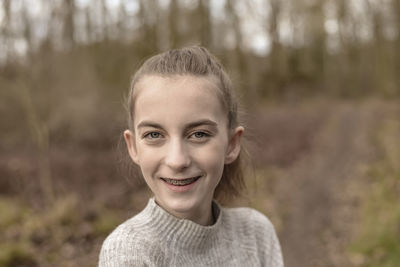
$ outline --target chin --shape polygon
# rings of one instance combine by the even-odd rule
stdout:
[[[158,200],[159,205],[160,205],[169,212],[178,217],[190,217],[191,214],[198,213],[201,208],[201,204],[204,204],[204,200],[200,202],[200,198],[196,196],[183,196],[179,197],[169,197],[161,199]]]

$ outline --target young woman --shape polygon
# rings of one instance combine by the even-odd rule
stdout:
[[[237,196],[244,185],[239,156],[241,146],[240,142],[244,129],[238,122],[237,105],[230,79],[217,59],[203,47],[188,47],[162,53],[147,60],[133,77],[128,102],[128,117],[129,129],[124,132],[124,136],[130,156],[134,164],[139,166],[145,181],[155,196],[149,200],[144,210],[115,229],[104,242],[100,253],[99,266],[274,266],[284,266],[279,243],[272,224],[264,215],[250,208],[223,208],[215,200]]]

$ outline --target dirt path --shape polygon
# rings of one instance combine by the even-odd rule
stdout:
[[[366,182],[363,171],[368,163],[373,160],[374,156],[373,146],[371,146],[368,133],[376,127],[376,116],[373,105],[360,105],[340,104],[330,111],[327,119],[314,140],[311,150],[299,160],[285,171],[284,177],[280,178],[275,189],[280,209],[283,213],[283,224],[281,228],[280,238],[285,260],[285,266],[290,267],[295,266],[306,267],[353,266],[352,262],[345,250],[355,231],[357,219],[357,209],[359,193]]]

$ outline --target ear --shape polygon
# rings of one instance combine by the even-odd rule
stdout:
[[[244,129],[242,126],[238,126],[238,127],[234,129],[233,133],[230,137],[230,140],[229,140],[227,152],[225,158],[225,164],[229,164],[236,160],[239,155],[241,147],[241,137],[244,131]]]
[[[135,137],[135,135],[132,131],[128,130],[125,130],[123,134],[127,147],[129,154],[134,163],[138,164],[139,166],[139,161],[137,153]]]

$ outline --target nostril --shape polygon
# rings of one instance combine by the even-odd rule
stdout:
[[[178,157],[171,157],[167,158],[166,163],[169,166],[173,168],[181,169],[189,166],[190,164],[190,159],[187,157],[183,155],[182,155]]]
[[[165,163],[170,167],[176,169],[181,169],[189,166],[191,161],[190,157],[183,147],[178,145],[178,146],[171,147],[166,156]]]

